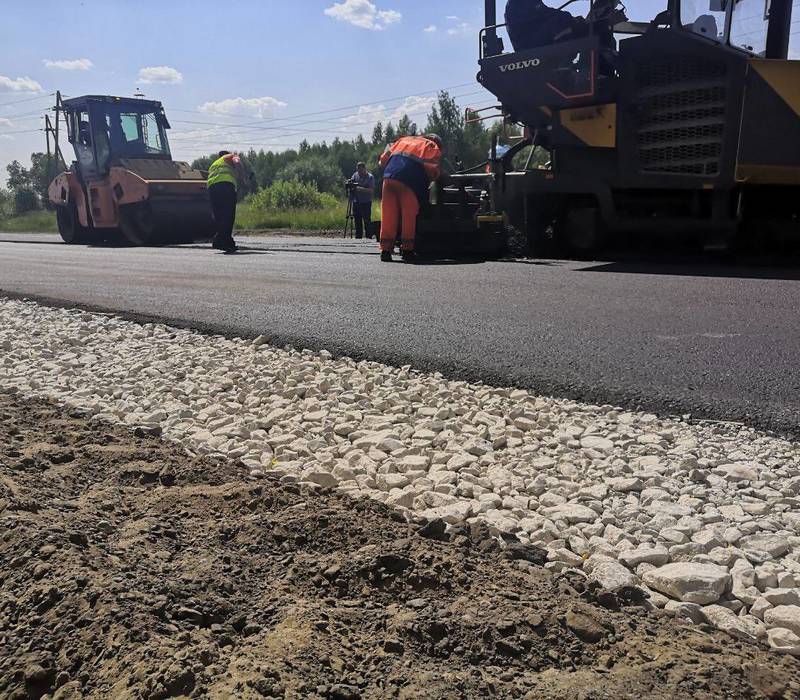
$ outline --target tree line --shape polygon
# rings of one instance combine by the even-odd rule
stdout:
[[[351,140],[336,138],[330,143],[325,142],[310,144],[304,139],[297,148],[278,152],[252,149],[242,154],[246,167],[252,174],[250,188],[245,188],[244,196],[250,191],[271,187],[276,182],[297,180],[304,183],[316,185],[319,191],[341,196],[344,192],[344,181],[354,173],[358,162],[363,161],[376,178],[376,186],[380,189],[381,177],[378,167],[378,159],[386,146],[402,136],[435,133],[442,138],[445,156],[450,170],[458,169],[461,163],[471,167],[487,159],[493,133],[500,132],[497,124],[488,130],[483,122],[467,123],[464,113],[450,94],[444,90],[438,96],[428,116],[423,130],[405,114],[395,123],[376,123],[369,140],[360,134]],[[192,161],[192,167],[202,170],[207,170],[217,153]]]

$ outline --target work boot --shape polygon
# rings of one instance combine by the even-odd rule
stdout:
[[[236,251],[237,247],[234,241],[232,240],[224,242],[220,242],[215,239],[212,243],[212,248],[218,250],[222,251],[226,253],[231,253]]]
[[[404,263],[412,263],[416,262],[416,252],[408,250],[403,250],[401,254],[402,254],[402,259]]]
[[[392,255],[391,251],[382,251],[380,257],[382,262],[392,262]]]

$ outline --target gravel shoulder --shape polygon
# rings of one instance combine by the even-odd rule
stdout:
[[[49,403],[0,394],[0,602],[0,696],[10,698],[164,698],[168,697],[415,698],[523,697],[532,698],[791,698],[800,694],[800,664],[705,626],[690,627],[666,615],[628,606],[624,595],[610,596],[569,575],[553,577],[537,564],[541,551],[513,543],[504,548],[480,527],[462,528],[441,536],[401,521],[383,504],[265,478],[255,481],[237,461],[191,457],[175,446]]]
[[[734,266],[684,260],[583,263],[542,260],[504,263],[379,266],[374,241],[289,237],[247,238],[241,256],[216,256],[207,246],[160,248],[65,247],[56,236],[3,235],[0,245],[0,286],[9,293],[80,308],[102,309],[238,337],[254,337],[266,332],[274,342],[445,373],[448,377],[530,388],[538,392],[593,403],[607,403],[665,414],[743,421],[756,427],[796,434],[800,422],[795,355],[800,329],[795,312],[798,272],[795,268]]]

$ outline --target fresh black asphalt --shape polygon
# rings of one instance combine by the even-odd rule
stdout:
[[[783,432],[800,433],[800,315],[800,268],[736,266],[694,260],[593,262],[589,263],[544,260],[485,262],[467,261],[412,265],[379,263],[374,242],[315,238],[270,237],[241,239],[246,249],[230,257],[201,246],[154,248],[71,247],[46,234],[7,234],[0,236],[0,292],[64,305],[116,311],[137,319],[162,319],[204,331],[251,337],[264,334],[274,342],[435,371],[455,378],[531,388],[541,393],[668,414],[737,421]]]

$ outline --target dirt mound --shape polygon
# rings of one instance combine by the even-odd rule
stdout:
[[[512,542],[505,548],[478,527],[445,534],[439,522],[420,529],[404,522],[379,503],[250,479],[238,465],[190,457],[153,437],[134,435],[46,404],[0,396],[0,698],[132,698],[203,697],[258,698],[636,698],[799,697],[800,663],[705,628],[685,626],[632,605],[636,601],[586,589],[582,578],[552,578],[541,566],[541,552]]]

